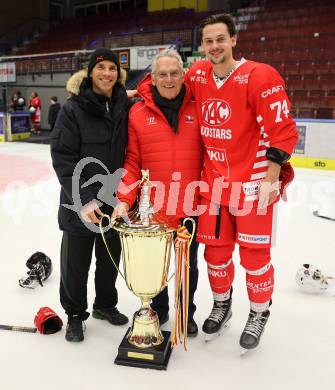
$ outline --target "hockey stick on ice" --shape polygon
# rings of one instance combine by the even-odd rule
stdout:
[[[330,216],[320,215],[318,211],[317,210],[313,212],[313,215],[320,218],[326,219],[331,221],[335,221],[335,218],[329,217]]]
[[[0,325],[0,330],[4,330],[17,331],[21,332],[36,333],[37,329],[36,327],[28,327],[18,326],[4,325]]]

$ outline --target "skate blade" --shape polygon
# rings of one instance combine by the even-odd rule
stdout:
[[[249,352],[250,353],[251,350],[249,349],[242,348],[240,352],[240,357],[246,356]]]
[[[241,346],[240,345],[241,349],[240,356],[241,357],[248,355],[254,351],[258,348],[258,344],[256,347],[248,349]]]
[[[205,334],[205,342],[208,343],[210,342],[215,338],[220,336],[220,332],[215,332],[217,333],[209,334]]]
[[[231,320],[228,320],[221,328],[218,332],[210,334],[205,334],[205,342],[207,343],[211,341],[215,338],[220,336],[221,334],[225,332],[225,330],[229,328],[231,324]]]

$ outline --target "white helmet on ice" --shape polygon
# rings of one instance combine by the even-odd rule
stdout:
[[[303,290],[307,292],[314,293],[320,293],[324,292],[335,285],[335,278],[328,276],[324,276],[321,271],[315,266],[311,264],[304,264],[297,272],[296,277],[296,281],[299,287]]]

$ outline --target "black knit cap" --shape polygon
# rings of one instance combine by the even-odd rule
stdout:
[[[100,62],[105,60],[110,61],[117,65],[118,78],[119,80],[120,74],[120,68],[118,56],[115,52],[109,49],[105,48],[99,48],[92,53],[88,66],[88,76],[89,76],[96,64]]]

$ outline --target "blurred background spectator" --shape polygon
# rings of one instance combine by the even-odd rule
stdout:
[[[53,130],[53,128],[55,124],[59,110],[60,110],[61,106],[58,102],[58,100],[57,96],[51,96],[50,99],[50,103],[48,115],[48,122],[50,126],[50,130]]]
[[[18,89],[13,95],[11,99],[10,108],[14,111],[22,111],[25,109],[26,105],[26,103],[24,97],[21,96],[21,93]]]

